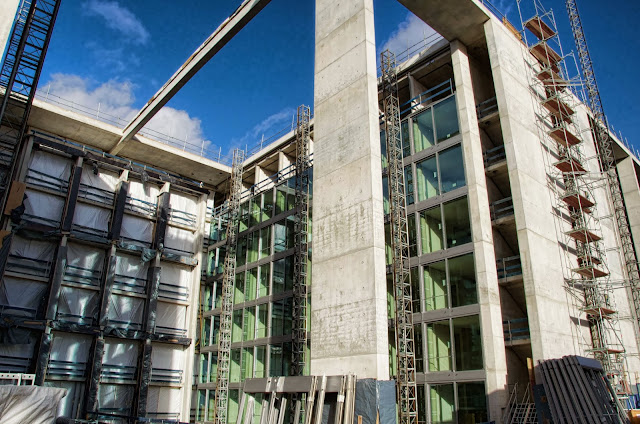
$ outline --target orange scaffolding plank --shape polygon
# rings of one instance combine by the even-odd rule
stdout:
[[[605,276],[609,274],[592,266],[584,266],[584,267],[573,269],[573,271],[585,277],[586,278],[600,278]]]
[[[616,313],[616,311],[612,309],[603,307],[592,307],[594,308],[589,308],[584,310],[584,311],[587,315],[604,316],[612,315]]]
[[[602,238],[589,230],[584,228],[577,228],[579,229],[574,229],[565,233],[571,237],[584,243],[589,243],[598,241]]]
[[[561,56],[556,52],[546,43],[546,42],[542,41],[530,48],[530,51],[536,59],[540,61],[546,67],[551,69],[555,72],[559,74],[560,70],[558,66],[558,62],[562,60]]]
[[[545,40],[551,38],[556,35],[556,32],[545,22],[539,17],[535,16],[525,22],[524,26],[534,34],[538,39]]]
[[[553,96],[548,98],[543,102],[543,106],[550,112],[560,118],[568,117],[574,114],[574,110],[564,102],[557,97],[559,96]]]
[[[594,206],[594,202],[591,201],[581,194],[572,193],[565,196],[562,200],[570,206],[577,210],[580,209],[584,210],[586,212],[590,212],[588,209]]]
[[[549,68],[545,68],[537,73],[537,78],[541,81],[547,83],[550,85],[554,84],[563,86],[562,88],[568,84],[567,81],[560,76],[559,73]]]
[[[585,168],[575,159],[570,157],[565,157],[553,165],[560,170],[565,173],[574,173],[581,174],[586,172]]]
[[[565,128],[559,127],[550,131],[549,134],[555,141],[562,145],[566,147],[572,146],[580,143],[582,141],[579,139]]]

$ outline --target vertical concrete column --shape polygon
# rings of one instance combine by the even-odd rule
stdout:
[[[183,375],[182,394],[183,398],[181,415],[180,420],[184,421],[188,421],[190,414],[192,394],[192,387],[195,383],[193,380],[194,361],[188,358],[194,358],[195,352],[195,341],[197,337],[199,302],[200,288],[202,279],[201,275],[207,259],[206,254],[203,250],[204,245],[203,240],[209,237],[209,227],[206,221],[208,194],[202,194],[199,199],[198,206],[196,238],[197,251],[196,256],[198,262],[191,272],[192,276],[189,299],[189,309],[188,307],[189,321],[187,337],[193,340],[185,351],[187,359]]]
[[[376,59],[372,0],[346,0],[337,5],[334,0],[316,0],[315,89],[314,157],[313,296],[311,319],[311,374],[338,374],[355,373],[360,378],[389,379],[388,327],[386,303],[385,249],[379,132],[379,111],[377,95]]]
[[[474,250],[474,257],[482,338],[484,367],[486,372],[486,389],[488,393],[490,420],[500,421],[501,409],[507,403],[504,393],[507,372],[501,309],[489,205],[481,142],[475,107],[476,103],[475,99],[467,49],[460,41],[453,41],[451,46],[457,105],[468,194],[469,209],[472,225],[472,238]]]
[[[552,210],[552,200],[554,195],[548,187],[548,178],[536,113],[539,100],[531,93],[530,82],[534,77],[532,69],[526,64],[524,58],[533,59],[522,44],[507,28],[493,17],[485,23],[485,31],[503,136],[513,202],[519,248],[522,264],[525,293],[531,339],[533,360],[556,358],[575,351],[574,340],[571,329],[570,313],[565,290],[562,258],[564,254],[559,245],[562,235],[558,230]]]
[[[0,4],[0,57],[4,57],[7,42],[10,36],[13,24],[20,2],[20,0],[3,0]]]

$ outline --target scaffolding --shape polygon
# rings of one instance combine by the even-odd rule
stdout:
[[[16,160],[27,125],[27,121],[34,96],[60,4],[60,0],[23,0],[17,14],[9,40],[5,57],[0,72],[0,88],[4,93],[0,107],[0,189],[3,193],[0,202],[0,206],[3,211],[8,193],[7,189],[16,165]]]
[[[227,236],[227,250],[225,260],[222,287],[222,301],[220,319],[215,399],[215,423],[220,424],[227,424],[227,419],[229,388],[230,358],[231,354],[233,299],[235,279],[237,235],[240,211],[240,202],[243,189],[242,180],[244,157],[244,151],[236,148],[233,153],[233,159],[230,183],[230,193],[228,207]]]
[[[566,0],[566,5],[579,58],[585,85],[587,91],[589,104],[593,117],[592,127],[596,142],[600,166],[606,177],[612,202],[626,270],[630,285],[632,309],[635,315],[637,332],[640,327],[640,272],[638,265],[637,257],[632,238],[618,173],[615,163],[615,157],[613,151],[613,145],[607,127],[608,127],[601,100],[592,64],[578,10],[576,0]]]
[[[412,298],[409,265],[409,241],[407,221],[403,158],[397,79],[396,56],[387,49],[381,55],[384,115],[389,178],[391,245],[393,253],[393,286],[395,302],[395,335],[397,358],[397,372],[398,410],[401,424],[416,424],[418,419],[415,359],[415,349]]]
[[[295,204],[296,217],[295,224],[293,307],[293,315],[292,366],[291,375],[304,375],[306,363],[307,338],[307,285],[308,263],[308,232],[309,210],[309,180],[310,158],[310,110],[308,106],[300,105],[297,110],[296,145]]]
[[[613,293],[614,286],[610,278],[605,255],[599,217],[594,192],[604,182],[600,172],[590,172],[583,150],[582,130],[575,115],[576,96],[567,88],[575,84],[569,78],[557,32],[553,12],[545,10],[537,0],[533,0],[534,10],[533,17],[524,21],[520,0],[518,4],[523,30],[523,39],[535,61],[529,63],[534,73],[530,86],[533,95],[539,98],[537,117],[544,150],[548,151],[547,171],[550,189],[555,193],[556,223],[562,235],[565,256],[563,270],[567,291],[573,302],[574,309],[585,315],[589,328],[589,337],[580,348],[601,362],[605,371],[613,386],[622,394],[626,391],[625,374],[625,351],[618,324],[618,314]],[[580,320],[576,320],[578,343],[581,335]],[[526,31],[534,36],[534,43],[528,43]]]

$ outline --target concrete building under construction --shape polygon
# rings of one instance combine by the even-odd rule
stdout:
[[[398,382],[398,412],[405,423],[452,423],[515,422],[514,411],[533,400],[527,387],[544,379],[538,362],[573,354],[597,359],[620,399],[634,393],[639,367],[640,282],[636,254],[640,241],[640,160],[606,128],[606,121],[583,90],[582,80],[569,74],[552,15],[535,1],[519,3],[523,22],[511,24],[483,0],[399,1],[438,32],[397,63],[388,53],[377,70],[372,0],[316,0],[314,108],[299,107],[296,128],[256,150],[234,152],[232,161],[213,160],[141,134],[140,129],[174,87],[169,82],[125,129],[34,94],[60,1],[52,0],[11,1],[0,19],[0,42],[7,45],[0,77],[2,92],[0,147],[3,222],[0,273],[0,375],[32,374],[36,385],[68,389],[58,412],[65,417],[113,422],[240,422],[247,413],[244,380],[286,376],[344,376]],[[248,0],[188,60],[199,61],[215,43],[223,45],[269,2]],[[275,423],[266,394],[251,391],[253,423]],[[187,62],[189,70],[204,65]]]

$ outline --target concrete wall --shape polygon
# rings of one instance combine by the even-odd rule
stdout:
[[[360,378],[389,379],[388,332],[386,302],[385,249],[377,93],[376,59],[372,0],[352,0],[341,2],[338,8],[334,0],[316,0],[316,13],[314,165],[313,285],[311,359],[311,374],[338,374],[355,373]]]
[[[9,39],[13,23],[16,15],[20,0],[3,0],[0,6],[0,55],[4,56],[7,40]]]
[[[472,237],[474,249],[474,256],[482,337],[484,366],[486,373],[486,388],[488,396],[490,420],[499,420],[501,416],[501,409],[505,404],[504,388],[506,383],[506,362],[500,301],[488,198],[480,137],[476,114],[473,84],[466,47],[457,40],[451,44],[452,58],[456,90],[456,94],[466,180],[469,191],[468,196],[469,209],[472,225]]]

